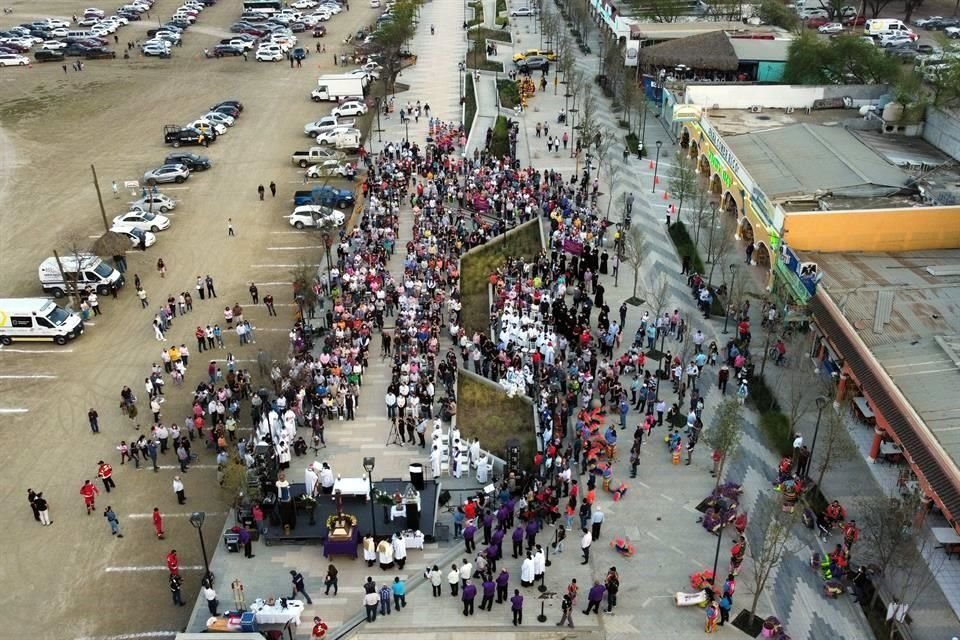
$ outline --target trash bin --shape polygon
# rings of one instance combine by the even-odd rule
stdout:
[[[239,535],[231,532],[224,533],[224,543],[229,553],[235,553],[239,552],[240,548],[239,539]]]
[[[419,492],[425,489],[424,470],[423,465],[419,463],[413,463],[409,465],[410,482]]]

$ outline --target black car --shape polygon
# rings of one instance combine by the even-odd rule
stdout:
[[[78,43],[71,43],[61,50],[64,55],[74,57],[85,56],[92,48]]]
[[[182,128],[176,125],[165,125],[163,129],[164,143],[173,145],[175,148],[184,145],[199,145],[207,146],[211,139],[194,128]]]
[[[188,152],[175,152],[167,155],[163,164],[181,164],[185,165],[192,171],[201,171],[209,169],[211,165],[207,157]]]
[[[107,59],[116,58],[116,52],[112,50],[104,48],[91,48],[84,54],[87,59]]]
[[[40,50],[33,55],[38,62],[56,62],[63,61],[65,57],[64,53],[62,51]]]
[[[241,47],[229,44],[218,44],[210,51],[210,55],[215,57],[232,56],[238,56],[243,55],[244,51]]]
[[[234,117],[244,110],[243,104],[237,100],[224,100],[210,107],[209,111],[217,111],[221,109],[221,107],[229,107],[237,112],[236,114],[225,111],[223,112]]]
[[[125,11],[121,10],[117,12],[117,15],[126,19],[129,21],[141,21],[142,18],[139,12],[133,11]]]
[[[518,70],[522,73],[528,73],[531,71],[538,70],[549,71],[549,60],[544,56],[528,56],[517,64]]]
[[[288,28],[294,33],[300,33],[306,31],[306,23],[299,21],[294,21],[288,24]]]

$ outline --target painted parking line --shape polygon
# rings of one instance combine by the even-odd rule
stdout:
[[[86,636],[73,639],[75,640],[136,640],[144,638],[159,638],[174,637],[180,632],[174,631],[150,631],[148,632],[142,632],[123,634],[108,636]]]
[[[189,518],[193,513],[162,513],[163,519],[172,518],[181,518],[179,517]],[[145,519],[152,518],[153,514],[152,512],[150,513],[141,513],[127,514],[127,517],[131,519]],[[217,516],[226,515],[226,512],[205,512],[207,516]]]
[[[188,469],[216,469],[217,465],[192,464],[188,465]],[[178,470],[180,469],[179,465],[158,465],[158,468],[162,470],[171,470],[175,469]]]
[[[0,375],[0,380],[18,380],[41,379],[57,379],[58,376],[54,375],[46,374],[20,375],[15,375],[11,374],[9,375]]]
[[[322,245],[309,245],[307,246],[295,246],[273,247],[267,247],[267,251],[281,251],[300,250],[317,249],[321,249],[325,247]]]
[[[276,286],[289,285],[292,283],[289,281],[280,281],[276,282],[261,282],[255,283],[259,286]]]
[[[271,231],[270,233],[274,235],[282,235],[291,234],[303,235],[303,231]]]
[[[29,409],[23,408],[0,408],[0,414],[21,414],[29,412]]]
[[[166,565],[135,565],[133,566],[111,566],[105,567],[104,571],[110,573],[142,572],[157,571],[170,571]],[[188,566],[180,565],[178,570],[185,571],[205,570],[203,565],[192,565]]]
[[[74,349],[39,349],[35,350],[29,349],[11,349],[0,345],[0,354],[5,353],[20,353],[43,354],[49,353],[66,354],[72,353]]]
[[[188,190],[192,187],[186,186],[165,186],[162,191],[175,190]]]

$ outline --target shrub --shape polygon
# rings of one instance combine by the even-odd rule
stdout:
[[[467,136],[471,135],[470,134],[477,110],[476,99],[473,86],[473,75],[468,73],[464,77],[465,104],[464,115],[464,122]]]
[[[509,121],[503,116],[498,116],[493,129],[493,133],[490,146],[490,151],[493,156],[499,158],[510,154],[509,129]]]
[[[781,456],[788,456],[792,455],[792,436],[790,428],[790,422],[787,416],[778,412],[770,412],[761,414],[760,419],[760,426],[774,450]]]
[[[700,257],[696,247],[689,235],[683,222],[678,222],[669,226],[669,234],[675,246],[678,253],[681,257],[688,256],[691,262],[691,268],[696,272],[701,274],[705,272],[703,263]]]
[[[519,89],[516,82],[509,80],[498,80],[497,84],[500,101],[502,107],[511,109],[515,106],[520,103],[520,96]]]

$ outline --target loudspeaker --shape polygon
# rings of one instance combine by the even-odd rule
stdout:
[[[443,490],[439,496],[439,506],[444,507],[448,504],[451,499],[451,494],[449,490]]]

